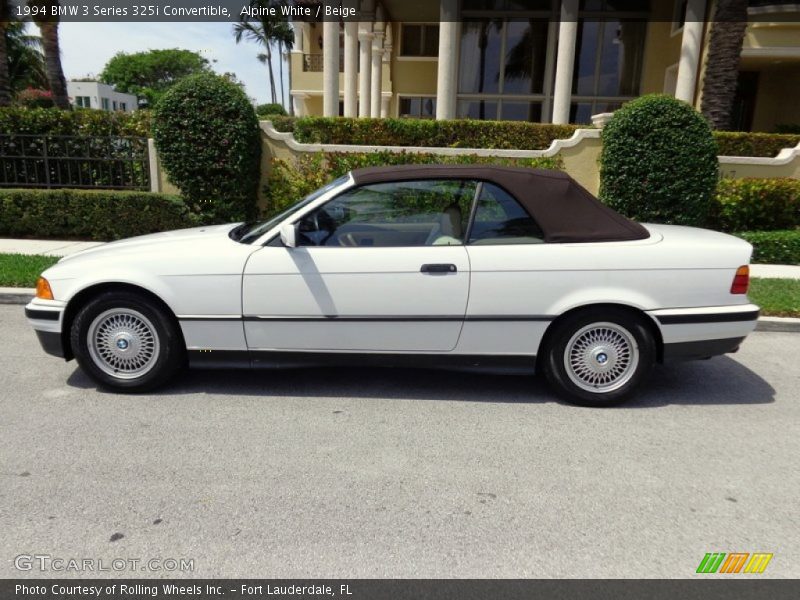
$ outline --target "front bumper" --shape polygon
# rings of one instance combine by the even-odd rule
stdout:
[[[25,307],[25,315],[29,323],[33,328],[44,351],[48,354],[62,358],[67,358],[67,354],[62,337],[62,327],[65,307],[64,302],[35,299]]]

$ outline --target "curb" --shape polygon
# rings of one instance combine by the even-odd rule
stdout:
[[[756,331],[769,332],[800,332],[800,318],[788,318],[763,316],[758,319]],[[0,305],[26,305],[35,295],[35,289],[29,288],[0,288]]]

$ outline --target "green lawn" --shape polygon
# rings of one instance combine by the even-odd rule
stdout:
[[[753,278],[751,283],[748,295],[751,301],[761,307],[762,315],[790,317],[800,317],[800,280],[793,279]]]
[[[765,279],[753,278],[750,285],[749,297],[751,301],[760,306],[764,315],[800,317],[800,280],[772,279]],[[53,264],[57,262],[58,258],[38,255],[0,254],[0,287],[34,287],[36,280],[40,273]]]
[[[30,288],[35,287],[36,281],[41,272],[57,262],[60,258],[39,255],[5,254],[0,254],[0,287],[26,287]]]

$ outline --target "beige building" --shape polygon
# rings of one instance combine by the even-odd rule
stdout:
[[[349,6],[360,7],[361,23],[295,23],[295,45],[291,54],[292,96],[297,115],[500,119],[561,123],[590,123],[592,115],[612,111],[626,101],[646,93],[665,92],[699,106],[714,0],[350,0]],[[750,0],[749,21],[740,63],[739,88],[735,101],[735,128],[743,130],[772,131],[779,125],[800,125],[800,1]]]

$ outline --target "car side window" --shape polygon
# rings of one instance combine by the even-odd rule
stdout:
[[[308,246],[375,247],[403,247],[447,245],[462,245],[472,203],[478,183],[472,180],[446,179],[390,182],[363,186],[349,190],[304,217],[299,223],[299,245]]]
[[[494,245],[533,244],[544,243],[544,235],[536,222],[511,195],[501,188],[491,183],[483,183],[475,211],[475,215],[468,244],[473,245]]]

